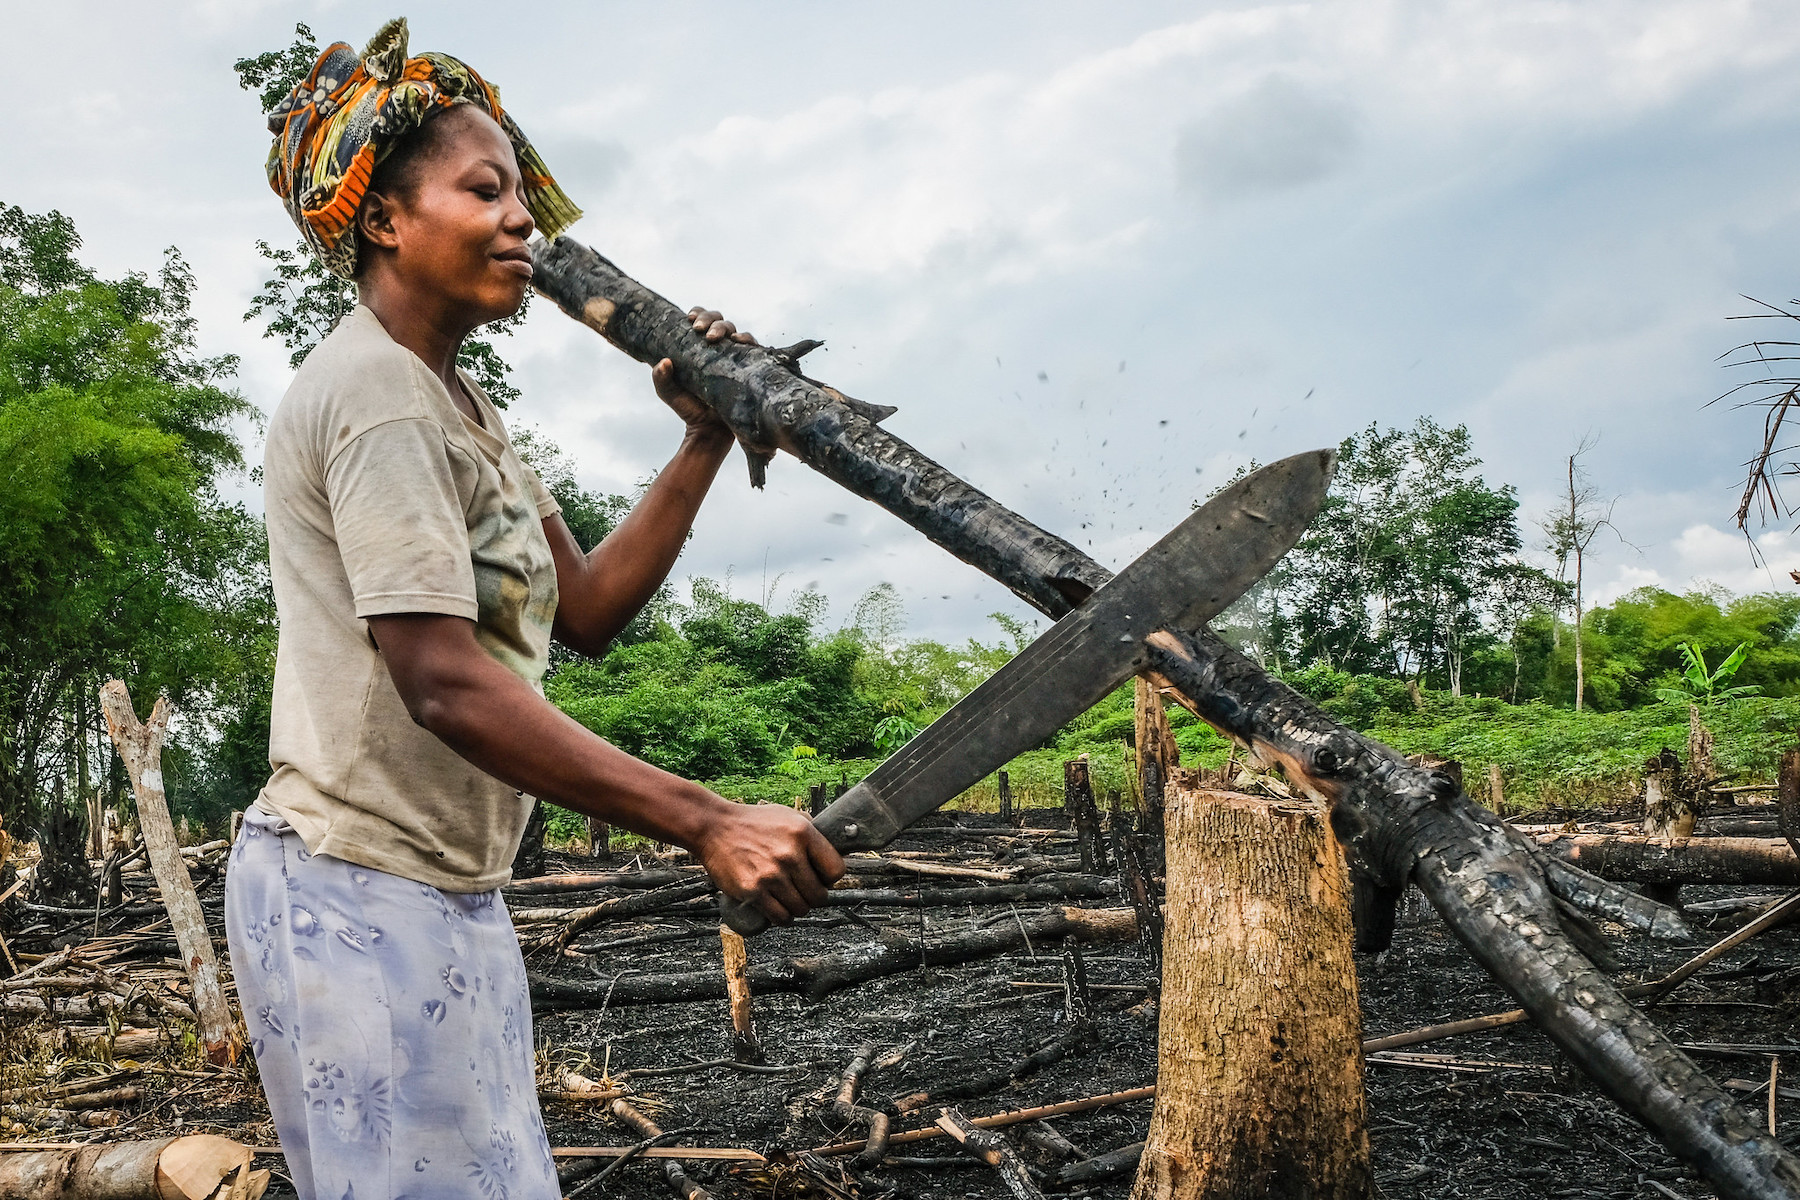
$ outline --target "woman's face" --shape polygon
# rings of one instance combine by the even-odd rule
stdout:
[[[533,273],[526,241],[536,226],[524,204],[522,182],[511,142],[489,114],[464,103],[432,119],[444,123],[412,169],[410,185],[375,200],[364,213],[365,246],[378,245],[376,270],[392,274],[402,287],[474,326],[514,314],[519,308]]]

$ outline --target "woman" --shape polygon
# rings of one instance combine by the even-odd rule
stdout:
[[[740,806],[627,755],[558,712],[540,693],[550,639],[598,655],[663,583],[733,437],[712,412],[678,387],[667,359],[651,372],[656,392],[686,423],[680,447],[634,510],[594,552],[583,554],[539,480],[515,455],[494,406],[454,362],[469,331],[517,311],[533,273],[526,241],[537,228],[551,236],[579,216],[483,79],[448,55],[407,56],[404,21],[385,26],[362,56],[335,44],[272,116],[271,182],[323,263],[357,284],[359,305],[308,357],[271,421],[265,456],[265,499],[280,632],[271,733],[272,777],[248,814],[227,879],[227,927],[244,1016],[290,1172],[304,1199],[549,1200],[559,1194],[536,1100],[529,1002],[518,944],[499,897],[534,795],[690,850],[722,890],[785,923],[821,902],[843,861],[803,817],[785,808]],[[749,339],[716,313],[695,311],[696,337]]]

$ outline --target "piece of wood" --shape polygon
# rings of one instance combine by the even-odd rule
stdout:
[[[722,948],[723,968],[733,1034],[733,1056],[736,1061],[761,1064],[765,1059],[754,1026],[752,990],[749,982],[747,949],[744,938],[722,922],[719,929]]]
[[[1179,765],[1179,748],[1175,742],[1161,692],[1147,679],[1139,676],[1134,683],[1134,756],[1136,769],[1141,779],[1147,766],[1154,765],[1159,777],[1166,779],[1171,769]]]
[[[599,860],[610,860],[613,855],[611,842],[612,832],[610,824],[603,820],[590,816],[585,819],[589,845],[589,857]]]
[[[663,1131],[657,1124],[622,1097],[610,1103],[609,1114],[645,1139],[653,1139],[663,1136]],[[683,1200],[711,1200],[711,1194],[687,1177],[678,1158],[670,1157],[663,1160],[663,1172],[671,1190]],[[632,1147],[640,1155],[645,1151]]]
[[[1106,1094],[1005,1112],[986,1117],[971,1118],[970,1124],[982,1128],[996,1128],[1134,1102],[1153,1099],[1158,1092],[1155,1084]],[[902,1145],[947,1136],[943,1130],[934,1126],[892,1134],[890,1145]],[[866,1147],[865,1139],[827,1144],[809,1152],[822,1156],[833,1156],[858,1153]]]
[[[1089,909],[1061,907],[983,927],[939,926],[922,940],[915,930],[894,926],[884,930],[879,941],[824,954],[758,961],[747,971],[753,994],[796,992],[816,1000],[841,989],[926,966],[945,966],[1000,955],[1026,945],[1054,945],[1070,933],[1087,942],[1117,942],[1136,938],[1136,917],[1131,909]],[[576,980],[529,973],[532,1002],[545,1009],[608,1005],[617,1006],[726,998],[722,973],[711,969],[655,975],[627,971],[611,979]]]
[[[1058,1182],[1065,1187],[1088,1184],[1117,1175],[1136,1170],[1140,1165],[1145,1143],[1140,1140],[1087,1159],[1066,1165],[1058,1173]]]
[[[1137,1200],[1255,1200],[1271,1196],[1304,1196],[1320,1200],[1362,1200],[1374,1194],[1366,1122],[1348,880],[1340,850],[1320,806],[1205,789],[1192,772],[1177,772],[1165,793],[1168,867],[1159,1040],[1158,1097],[1132,1196]]]
[[[1083,872],[1092,874],[1106,869],[1104,842],[1097,805],[1092,785],[1088,756],[1084,754],[1064,763],[1064,804],[1076,831]]]
[[[1658,979],[1624,987],[1623,992],[1628,998],[1654,1000],[1671,992],[1718,958],[1765,931],[1800,917],[1800,892],[1768,905],[1758,917]],[[1531,1019],[1525,1009],[1515,1009],[1457,1021],[1442,1023],[1363,1041],[1363,1052],[1369,1053],[1522,1023]]]
[[[1698,837],[1673,840],[1635,835],[1600,835],[1549,833],[1535,836],[1536,845],[1558,859],[1607,880],[1663,884],[1771,885],[1800,886],[1800,859],[1783,838]]]
[[[228,1178],[239,1175],[251,1162],[251,1149],[230,1139],[205,1134],[148,1141],[124,1141],[73,1147],[8,1148],[0,1152],[0,1200],[211,1200]],[[257,1200],[268,1185],[269,1173],[245,1172],[239,1196]]]
[[[964,1147],[967,1152],[996,1170],[1009,1193],[1017,1200],[1043,1200],[1043,1194],[1032,1180],[1024,1164],[1003,1134],[993,1129],[976,1126],[955,1108],[945,1108],[934,1122]]]
[[[238,1026],[225,995],[210,935],[177,839],[166,801],[161,768],[161,748],[171,713],[166,697],[158,697],[147,722],[139,722],[125,685],[115,678],[100,689],[100,700],[112,739],[125,765],[138,806],[140,830],[191,986],[201,1045],[208,1060],[218,1066],[234,1063],[241,1050]]]
[[[996,784],[1000,816],[1003,824],[1011,827],[1014,823],[1014,803],[1007,769],[999,769],[996,774]]]
[[[1496,814],[1504,814],[1505,810],[1504,783],[1500,767],[1497,763],[1488,765],[1488,780],[1489,790],[1488,805]]]

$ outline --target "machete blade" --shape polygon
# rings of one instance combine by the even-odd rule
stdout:
[[[1290,457],[1258,470],[1223,490],[819,814],[813,823],[839,851],[880,849],[919,817],[929,813],[1023,751],[1036,747],[1143,667],[1145,638],[1162,628],[1194,629],[1226,608],[1276,565],[1310,525],[1324,500],[1336,456],[1331,450],[1319,450]],[[761,912],[723,899],[725,920],[745,934],[765,926]]]

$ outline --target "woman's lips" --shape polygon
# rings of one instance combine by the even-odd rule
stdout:
[[[504,268],[527,280],[531,279],[534,274],[534,269],[529,259],[510,257],[499,257],[495,260]]]

